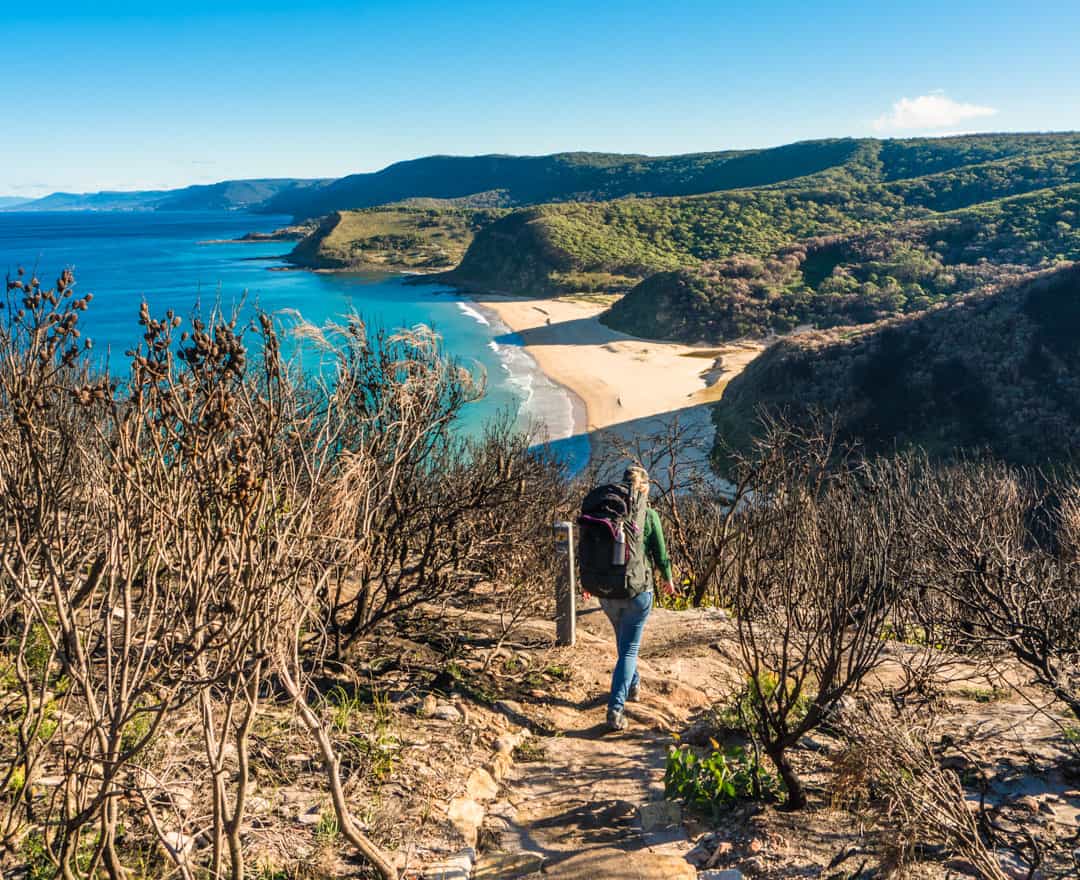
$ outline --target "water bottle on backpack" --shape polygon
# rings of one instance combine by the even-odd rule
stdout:
[[[624,522],[620,521],[614,527],[614,533],[612,546],[613,548],[611,561],[613,566],[625,566],[627,559],[626,551],[625,528]]]

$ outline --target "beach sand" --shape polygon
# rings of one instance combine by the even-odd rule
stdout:
[[[638,339],[612,330],[597,320],[606,306],[588,300],[572,298],[547,299],[483,296],[476,301],[496,313],[500,320],[520,336],[528,353],[535,359],[542,372],[580,398],[584,405],[584,423],[577,428],[583,433],[616,431],[624,440],[650,433],[678,414],[680,424],[707,427],[711,435],[708,404],[719,399],[727,383],[764,348],[761,342],[739,342],[722,346],[700,347]]]

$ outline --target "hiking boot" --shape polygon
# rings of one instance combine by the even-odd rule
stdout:
[[[640,682],[635,682],[629,688],[627,696],[627,701],[632,702],[638,702],[640,699]]]
[[[612,731],[622,731],[628,728],[628,722],[622,711],[613,711],[609,710],[607,714],[607,726]]]

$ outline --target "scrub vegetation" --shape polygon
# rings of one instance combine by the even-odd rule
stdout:
[[[498,216],[499,212],[491,209],[474,209],[431,204],[391,206],[377,209],[336,212],[323,218],[314,229],[299,242],[287,259],[299,267],[330,269],[403,271],[443,269],[457,265],[478,230]]]
[[[309,831],[309,853],[355,852],[379,877],[400,876],[396,846],[435,819],[380,819],[390,785],[411,766],[400,714],[379,681],[403,672],[432,693],[456,692],[459,706],[423,700],[416,713],[467,723],[467,712],[495,707],[509,677],[530,695],[573,684],[576,673],[506,650],[506,629],[490,638],[485,663],[468,660],[452,620],[471,614],[507,627],[528,624],[514,612],[549,591],[557,563],[542,536],[582,495],[560,464],[499,423],[475,440],[455,436],[456,414],[483,389],[426,334],[370,335],[359,321],[337,328],[293,328],[330,357],[331,374],[305,379],[281,356],[281,328],[264,314],[245,324],[217,314],[189,320],[140,308],[141,341],[127,354],[130,373],[123,382],[90,369],[78,319],[93,304],[66,271],[50,289],[25,275],[10,279],[0,322],[0,664],[0,843],[4,865],[28,865],[34,876],[251,876],[270,870],[259,829],[275,821],[269,805],[303,742],[304,796],[317,798],[298,821]],[[773,423],[733,466],[734,497],[697,478],[675,431],[653,444],[669,455],[656,503],[671,529],[683,603],[729,608],[728,644],[740,687],[715,713],[742,739],[701,754],[684,745],[671,755],[668,790],[715,821],[738,803],[763,799],[812,816],[823,801],[796,756],[808,735],[829,736],[845,751],[831,778],[860,795],[860,820],[891,829],[874,843],[878,860],[963,858],[988,866],[1007,853],[1029,865],[1058,863],[1057,844],[967,812],[962,779],[938,759],[956,740],[932,741],[935,671],[958,658],[990,673],[1011,664],[1026,675],[1025,692],[1039,711],[1080,721],[1076,680],[1079,528],[1076,479],[970,459],[937,464],[919,452],[871,459],[841,445],[836,434]],[[432,660],[405,671],[399,645],[431,644]],[[1035,284],[1024,302],[1034,322],[1053,289]],[[905,686],[884,672],[900,663]],[[541,747],[527,757],[550,761]]]
[[[719,430],[718,457],[729,460],[733,451],[749,449],[762,412],[779,413],[804,425],[826,414],[846,444],[858,442],[869,452],[886,452],[898,448],[919,447],[936,456],[947,457],[959,449],[1029,466],[1070,465],[1080,439],[1080,346],[1080,267],[1068,265],[995,285],[919,313],[897,317],[866,326],[792,335],[771,345],[728,385],[713,415]]]

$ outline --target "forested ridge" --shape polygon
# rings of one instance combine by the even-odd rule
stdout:
[[[771,346],[730,383],[715,411],[721,457],[749,448],[763,410],[807,425],[826,415],[844,442],[858,442],[868,453],[887,453],[898,447],[920,447],[935,455],[948,456],[957,449],[989,451],[996,458],[1029,465],[1073,462],[1080,435],[1080,266],[1073,264],[1004,282],[914,315],[896,317],[869,325],[790,335]]]
[[[546,294],[588,291],[627,292],[606,318],[613,327],[639,335],[705,343],[785,332],[805,323],[823,327],[866,322],[918,310],[949,297],[1016,274],[1080,255],[1075,227],[1080,176],[1080,138],[1074,135],[998,135],[929,140],[860,142],[844,162],[798,180],[701,196],[544,205],[516,211],[480,233],[449,280],[470,288]]]
[[[726,151],[665,157],[579,152],[537,156],[433,156],[396,163],[376,172],[350,175],[307,190],[284,191],[267,202],[264,210],[294,214],[306,218],[337,210],[370,207],[413,198],[461,199],[477,193],[499,191],[503,205],[518,206],[548,202],[601,201],[630,196],[689,195],[741,187],[773,184],[823,171],[848,161],[859,151],[861,142],[851,138],[796,143],[766,150]]]
[[[764,253],[749,251],[650,275],[613,307],[607,320],[615,327],[637,334],[707,342],[790,331],[803,324],[821,328],[872,322],[892,315],[916,312],[961,293],[1032,270],[1080,258],[1080,232],[1076,225],[1080,185],[1071,184],[989,202],[919,220],[874,225],[867,231],[817,236]]]

